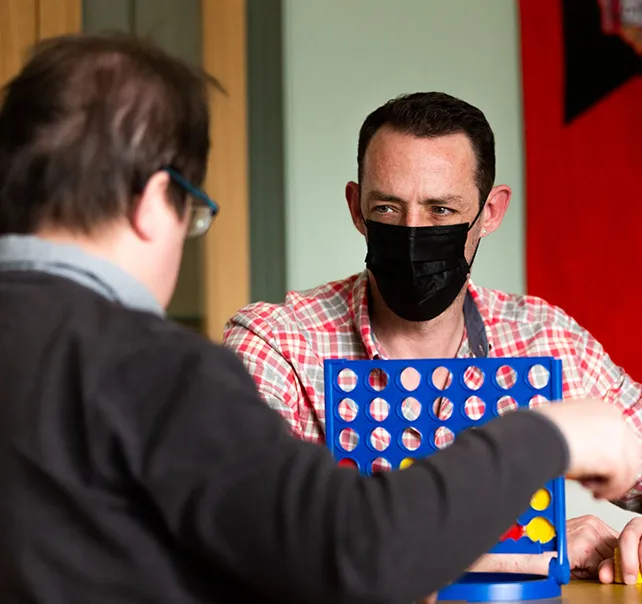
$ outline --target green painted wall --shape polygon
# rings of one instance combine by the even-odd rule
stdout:
[[[356,179],[356,151],[358,130],[367,114],[388,99],[403,93],[425,90],[440,90],[456,95],[480,107],[486,114],[497,137],[498,181],[513,186],[514,200],[501,230],[483,242],[474,266],[473,277],[481,284],[519,293],[524,289],[523,185],[520,80],[517,10],[513,0],[284,0],[284,74],[285,82],[287,282],[288,288],[305,288],[362,270],[366,246],[352,225],[342,193],[347,180]]]

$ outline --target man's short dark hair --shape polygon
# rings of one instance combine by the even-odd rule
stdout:
[[[481,203],[485,202],[493,186],[495,178],[495,146],[493,132],[482,111],[466,102],[444,93],[436,92],[424,92],[401,96],[391,100],[371,113],[364,122],[359,133],[358,152],[358,169],[359,183],[363,178],[365,153],[372,138],[379,129],[386,126],[398,132],[421,138],[431,138],[460,133],[465,134],[471,142],[477,163],[475,176]]]
[[[130,214],[148,179],[161,167],[171,166],[191,182],[199,185],[204,179],[209,148],[209,116],[207,100],[207,77],[148,43],[125,35],[101,36],[74,35],[49,39],[36,46],[26,66],[4,89],[0,109],[0,233],[32,233],[45,225],[88,233],[101,224]],[[170,190],[170,200],[179,215],[184,215],[186,196],[172,183]]]

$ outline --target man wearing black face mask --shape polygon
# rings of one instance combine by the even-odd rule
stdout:
[[[471,266],[466,258],[465,247],[468,233],[474,226],[481,214],[481,208],[470,226],[466,223],[442,226],[403,226],[362,218],[367,230],[368,253],[366,259],[366,265],[373,277],[375,286],[386,306],[400,318],[412,322],[425,322],[433,320],[449,308],[460,293],[468,278]]]
[[[563,359],[565,398],[598,397],[626,410],[626,416],[642,437],[642,388],[617,367],[591,335],[560,310],[537,298],[513,295],[476,286],[470,280],[470,271],[481,239],[499,228],[512,195],[506,185],[495,185],[494,135],[482,111],[465,102],[442,93],[416,93],[392,100],[370,114],[360,130],[358,148],[358,181],[346,185],[346,197],[353,223],[367,241],[366,272],[344,280],[327,284],[307,292],[289,292],[283,305],[256,304],[241,311],[227,324],[225,342],[238,353],[253,376],[265,400],[285,417],[294,433],[304,439],[322,443],[324,434],[323,361],[328,358],[383,359],[550,355]],[[569,557],[576,576],[612,580],[609,560],[619,535],[592,516],[569,520]],[[620,548],[637,567],[641,559],[642,519],[635,518],[619,536]],[[640,480],[619,504],[642,512],[642,471]],[[513,570],[534,570],[523,565],[543,563],[524,559],[509,562]],[[434,410],[444,418],[453,412],[447,401]],[[496,559],[485,559],[483,568],[495,568]]]

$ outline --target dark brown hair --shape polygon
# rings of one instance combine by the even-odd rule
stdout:
[[[209,123],[206,77],[147,42],[123,35],[103,36],[76,35],[49,39],[36,46],[26,66],[4,89],[0,114],[0,233],[31,233],[46,224],[87,233],[99,225],[130,213],[147,180],[163,166],[171,166],[196,185],[200,185],[204,178],[209,147]],[[186,197],[176,186],[172,185],[170,199],[180,216],[185,212]]]
[[[495,145],[493,132],[482,111],[466,102],[444,93],[436,92],[426,92],[405,95],[391,100],[371,113],[364,122],[359,133],[358,150],[358,173],[360,183],[363,178],[364,160],[368,145],[377,131],[385,125],[396,131],[421,138],[431,138],[460,133],[465,134],[471,142],[477,163],[475,179],[479,192],[481,205],[485,202],[493,186],[495,178]]]

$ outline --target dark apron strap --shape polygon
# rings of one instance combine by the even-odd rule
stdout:
[[[467,335],[472,353],[476,357],[488,357],[489,345],[484,323],[478,308],[470,292],[471,291],[467,291],[464,303],[464,316]]]

